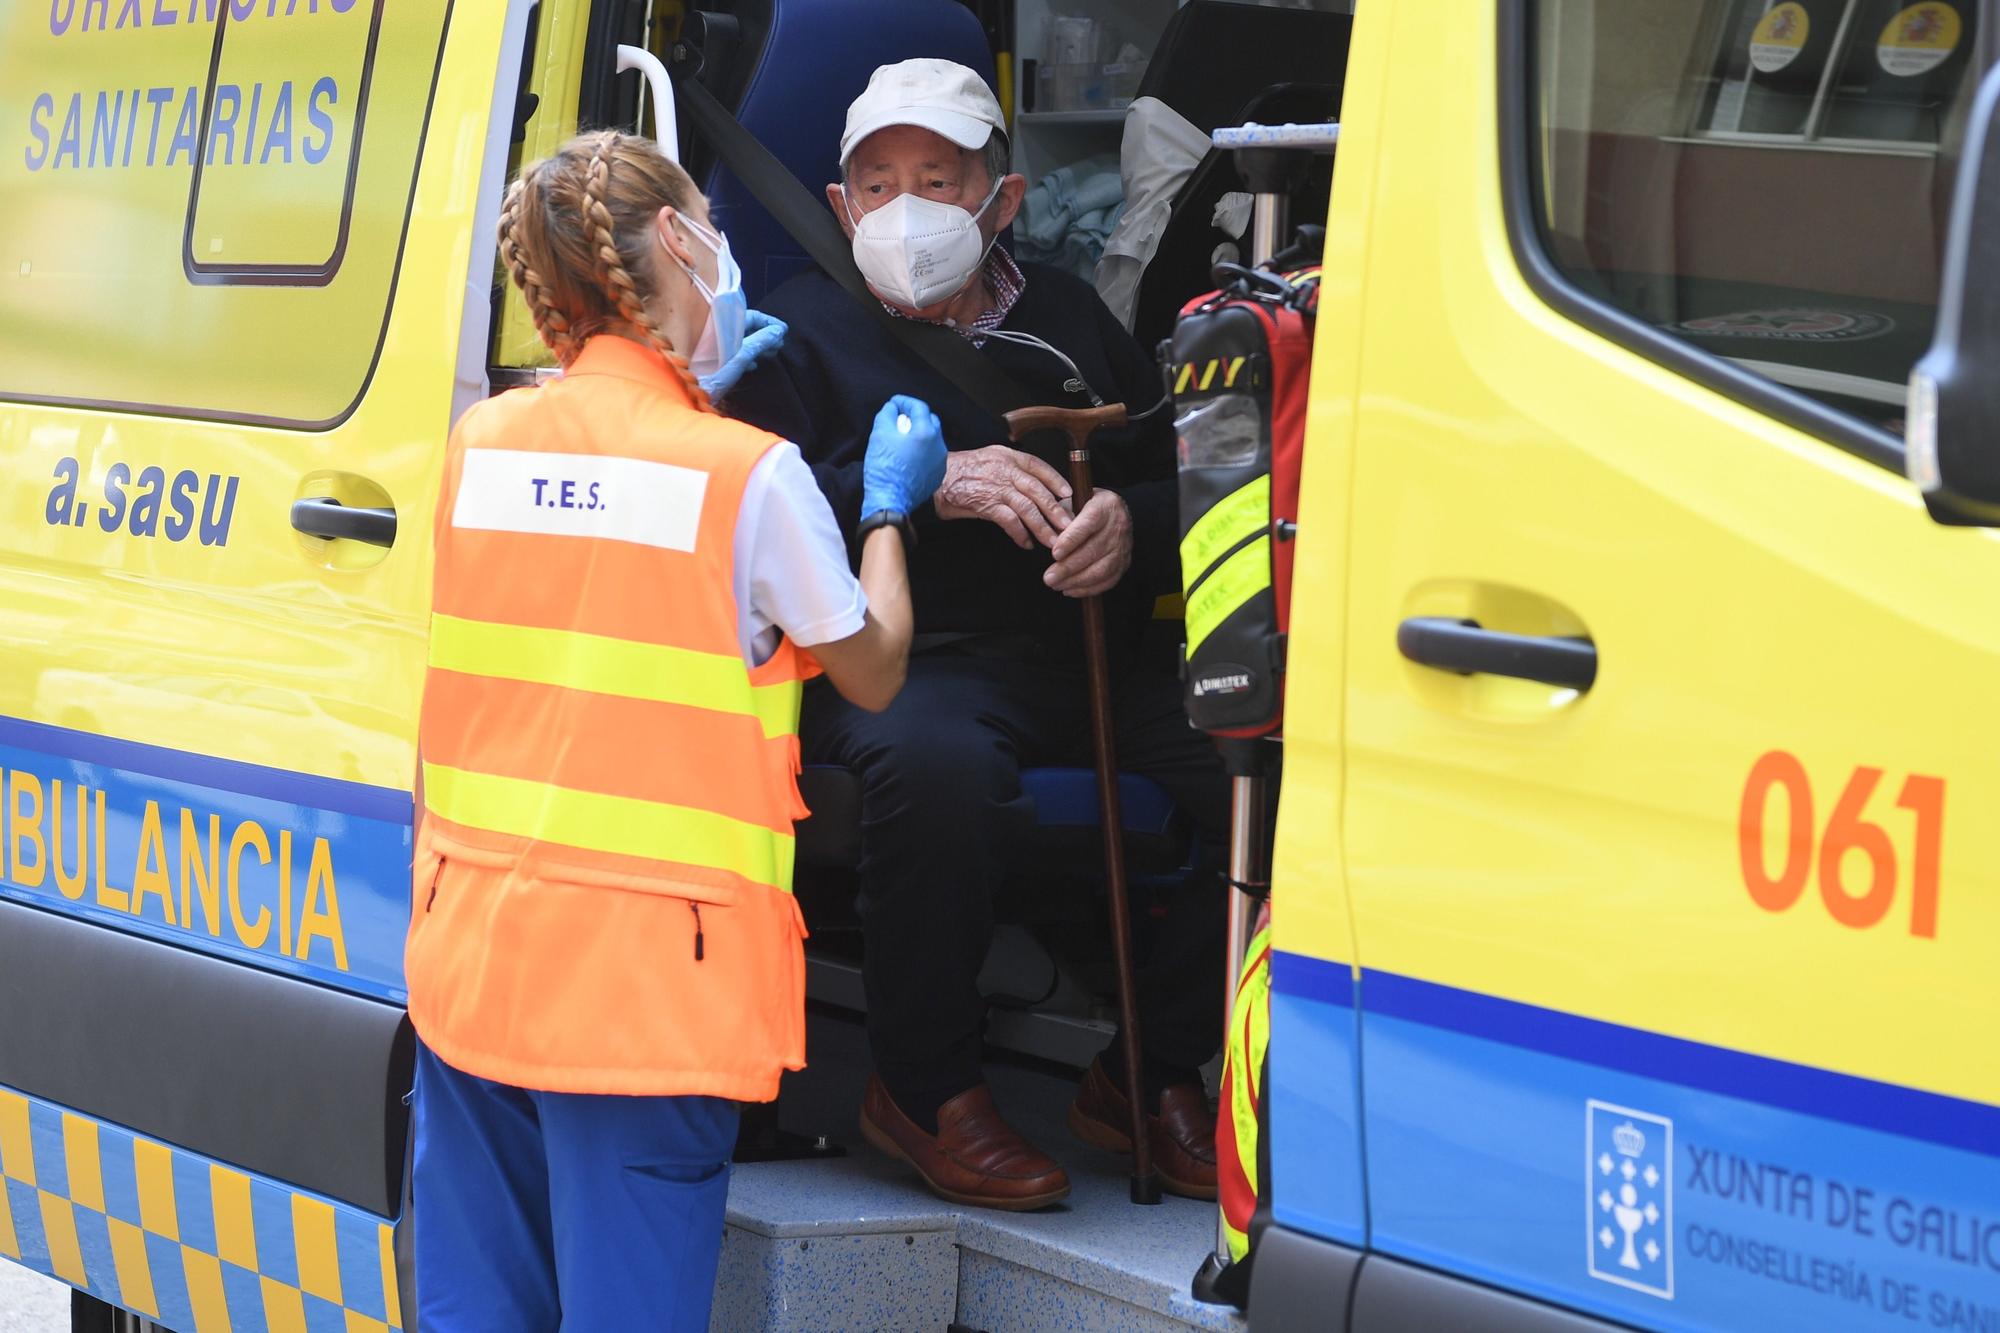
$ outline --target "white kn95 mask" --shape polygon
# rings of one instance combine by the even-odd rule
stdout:
[[[976,211],[906,193],[878,209],[856,217],[851,195],[848,199],[855,230],[852,245],[855,263],[868,283],[892,302],[913,310],[930,307],[959,293],[975,275],[992,245],[981,238],[978,223],[997,197],[1001,182],[997,180]]]

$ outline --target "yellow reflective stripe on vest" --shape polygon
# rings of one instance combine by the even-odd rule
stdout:
[[[429,665],[438,669],[757,717],[767,739],[796,734],[801,686],[796,681],[758,687],[748,682],[749,669],[739,656],[703,652],[568,631],[504,625],[435,614],[432,624]]]
[[[1271,544],[1269,536],[1258,539],[1225,560],[1190,596],[1186,613],[1187,648],[1190,658],[1203,641],[1233,613],[1253,597],[1272,585]]]
[[[734,873],[753,882],[790,892],[795,854],[795,837],[718,813],[645,800],[580,791],[528,780],[480,774],[429,763],[423,765],[425,806],[440,817],[463,826],[590,851],[698,866]]]
[[[1193,589],[1196,583],[1224,553],[1255,534],[1271,527],[1271,477],[1264,473],[1219,502],[1199,518],[1180,542],[1184,589]]]

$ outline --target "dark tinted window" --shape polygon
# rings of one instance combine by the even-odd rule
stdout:
[[[1598,0],[1538,0],[1536,60],[1538,197],[1544,239],[1557,264],[1586,292],[1712,353],[1899,432],[1905,380],[1930,340],[1957,145],[1973,87],[1975,0],[1714,0],[1706,4],[1605,4]]]

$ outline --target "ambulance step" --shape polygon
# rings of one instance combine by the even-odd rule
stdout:
[[[860,1025],[842,1017],[814,1014],[809,1025],[809,1070],[789,1079],[780,1107],[786,1130],[833,1137],[853,1150],[845,1159],[738,1166],[734,1174],[712,1332],[854,1329],[930,1333],[955,1325],[976,1333],[1037,1333],[1050,1328],[1158,1331],[1243,1329],[1234,1312],[1193,1302],[1188,1285],[1214,1240],[1214,1206],[1170,1197],[1158,1208],[1131,1205],[1121,1160],[1077,1143],[1063,1123],[1075,1082],[1027,1067],[989,1065],[996,1098],[1013,1123],[1065,1163],[1073,1179],[1072,1197],[1056,1208],[1025,1215],[961,1208],[933,1198],[900,1164],[889,1162],[860,1141],[854,1126],[868,1068]]]
[[[1158,1209],[1136,1209],[1126,1196],[1125,1178],[1114,1171],[1088,1169],[1071,1173],[1078,1189],[1067,1212],[1038,1219],[996,1220],[966,1218],[960,1228],[957,1322],[980,1333],[1040,1333],[1047,1329],[1118,1330],[1122,1333],[1180,1333],[1184,1330],[1242,1330],[1246,1325],[1231,1309],[1198,1304],[1188,1292],[1192,1276],[1213,1242],[1214,1218],[1211,1207],[1177,1199]],[[1100,1187],[1104,1196],[1096,1201],[1081,1197],[1085,1185]]]

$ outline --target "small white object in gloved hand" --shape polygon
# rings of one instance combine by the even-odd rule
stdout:
[[[922,400],[899,394],[886,401],[875,417],[864,460],[861,518],[889,512],[906,518],[932,498],[944,478],[948,453],[940,425],[931,409]]]

